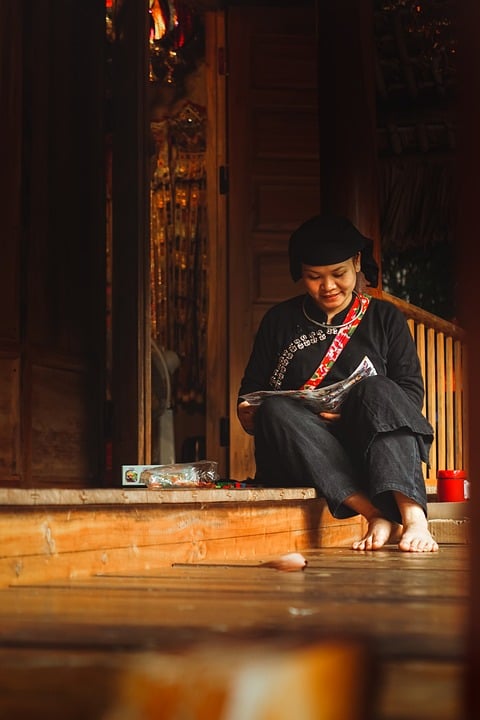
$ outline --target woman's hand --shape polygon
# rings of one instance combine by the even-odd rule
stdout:
[[[240,422],[243,428],[248,434],[253,435],[254,433],[254,417],[258,407],[257,405],[252,405],[246,401],[242,401],[237,407],[237,414]]]
[[[320,411],[319,416],[328,421],[330,421],[334,422],[339,420],[341,416],[340,413],[325,412],[321,412]]]

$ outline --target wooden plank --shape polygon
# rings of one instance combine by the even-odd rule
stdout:
[[[437,662],[433,660],[406,660],[387,662],[382,666],[383,680],[379,695],[378,706],[378,715],[381,720],[426,720],[455,720],[462,717],[464,679],[461,664],[449,662]]]
[[[284,298],[291,289],[288,277],[288,238],[292,230],[306,218],[318,211],[320,196],[318,150],[317,58],[312,49],[316,46],[315,27],[315,9],[312,2],[299,13],[296,7],[279,2],[258,8],[255,3],[227,6],[228,58],[229,163],[230,175],[229,206],[229,284],[234,289],[229,311],[230,458],[229,475],[240,480],[255,474],[252,438],[243,431],[236,416],[237,394],[260,314],[271,301]],[[267,257],[263,257],[266,239],[271,244]],[[280,264],[284,266],[287,278],[276,271]],[[294,120],[291,111],[292,107],[296,108]],[[278,243],[270,242],[275,235]]]
[[[206,456],[215,458],[219,464],[220,477],[228,477],[227,458],[227,449],[222,442],[220,431],[220,419],[228,416],[227,396],[228,392],[228,372],[225,354],[227,331],[227,260],[228,244],[224,241],[227,236],[227,195],[220,186],[219,167],[227,167],[226,130],[226,68],[220,65],[226,62],[225,18],[223,12],[206,12],[205,17],[205,47],[207,112],[206,135],[206,149],[208,248],[209,307],[215,310],[208,313],[207,323],[206,388]]]
[[[427,417],[433,428],[436,429],[436,422],[437,418],[436,413],[436,400],[435,383],[436,381],[435,366],[436,357],[435,352],[435,331],[430,326],[427,330],[427,374],[425,379],[426,383],[427,403]],[[437,456],[436,436],[434,437],[431,453],[430,462],[431,473],[434,478],[438,469]]]
[[[22,136],[18,129],[23,127],[22,105],[24,98],[22,58],[24,50],[23,44],[25,37],[25,10],[20,3],[0,3],[0,37],[2,76],[0,87],[0,106],[4,109],[0,116],[0,137],[5,139],[2,143],[1,184],[2,248],[2,260],[0,264],[0,286],[2,290],[2,302],[0,306],[0,345],[1,349],[15,347],[20,339],[20,290],[21,286],[20,265],[22,232],[25,222],[22,212],[25,192],[21,177],[22,167],[25,161],[25,149],[22,145]]]
[[[13,354],[2,354],[0,358],[0,479],[3,484],[18,484],[21,476],[22,465],[21,460],[20,422],[20,387],[21,383],[20,372],[20,359]]]
[[[58,718],[104,717],[121,702],[125,710],[129,701],[126,689],[134,678],[146,678],[147,690],[167,673],[168,662],[181,664],[189,682],[193,673],[185,671],[194,657],[218,657],[205,663],[202,677],[209,679],[222,658],[226,671],[239,667],[231,658],[237,653],[241,665],[245,656],[252,667],[271,652],[295,654],[313,646],[359,647],[369,676],[376,682],[368,712],[364,716],[384,720],[436,719],[449,720],[465,717],[461,690],[465,668],[464,653],[469,591],[470,555],[468,547],[444,546],[438,554],[402,554],[390,546],[381,551],[360,553],[345,549],[313,549],[303,554],[308,562],[304,572],[286,573],[260,566],[202,565],[163,568],[139,575],[127,563],[117,575],[104,575],[77,581],[39,581],[38,585],[0,588],[0,717],[29,720],[32,716]],[[345,686],[342,670],[337,675]]]
[[[415,340],[416,344],[417,352],[419,358],[422,375],[424,379],[426,376],[426,363],[425,340],[425,327],[423,323],[418,323],[416,326]],[[424,397],[422,411],[424,414],[426,411],[426,394]]]
[[[266,488],[258,487],[231,489],[210,489],[206,488],[150,490],[145,488],[127,488],[123,489],[105,488],[74,489],[53,487],[48,488],[23,489],[15,488],[0,488],[0,508],[4,509],[8,506],[26,509],[31,507],[92,506],[118,506],[122,507],[153,505],[187,505],[199,503],[253,503],[308,500],[317,498],[317,494],[315,488]]]
[[[92,485],[97,482],[97,466],[94,464],[90,446],[90,433],[87,429],[91,420],[91,408],[88,396],[88,387],[90,380],[90,374],[85,368],[79,372],[57,367],[43,367],[32,362],[31,371],[32,390],[31,395],[31,448],[32,456],[31,469],[33,486],[37,487],[45,483],[50,484],[54,477],[59,485],[70,483],[74,486]]]
[[[113,217],[112,260],[112,362],[111,377],[112,411],[113,473],[118,476],[122,462],[149,463],[151,439],[148,435],[151,414],[150,397],[146,393],[146,378],[150,377],[149,274],[149,227],[150,163],[148,147],[149,138],[148,47],[149,17],[144,3],[127,2],[122,4],[122,12],[116,15],[115,61],[112,67],[112,94],[115,119],[112,135],[112,205]],[[131,381],[124,382],[127,374]]]
[[[29,649],[0,649],[0,717],[18,720],[28,720],[35,717],[53,720],[86,720],[86,718],[102,718],[114,695],[114,684],[122,666],[131,660],[126,653],[117,653],[79,650],[51,651],[44,648]]]
[[[445,416],[446,428],[446,439],[447,445],[446,464],[447,468],[456,468],[455,459],[455,439],[454,408],[454,372],[453,349],[453,339],[450,337],[445,337],[445,381],[446,403],[446,412]]]
[[[63,580],[35,584],[35,588],[73,589],[71,609],[77,612],[76,603],[81,603],[82,592],[87,597],[93,592],[104,592],[111,595],[124,595],[126,591],[140,595],[144,592],[165,593],[183,601],[188,595],[197,595],[208,602],[215,597],[266,597],[271,595],[273,581],[279,591],[289,589],[296,595],[305,581],[304,577],[289,578],[259,561],[255,564],[220,562],[216,564],[201,561],[197,564],[175,564],[171,567],[152,570],[139,574],[129,570],[114,574],[101,574],[73,583]],[[468,564],[460,562],[450,563],[442,558],[442,562],[432,567],[408,567],[408,583],[402,582],[407,566],[388,559],[388,573],[383,573],[378,564],[368,563],[366,569],[356,556],[345,557],[346,550],[342,548],[342,553],[327,555],[317,550],[304,551],[307,575],[312,583],[323,582],[321,597],[323,602],[366,602],[395,596],[397,602],[416,602],[425,590],[425,572],[428,572],[428,593],[429,597],[463,601],[468,598]],[[311,599],[312,588],[301,590],[304,599]],[[345,572],[351,576],[349,582],[345,584]],[[24,596],[28,605],[27,591]],[[387,552],[393,553],[390,547]]]
[[[127,564],[117,577],[103,575],[83,580],[51,583],[44,580],[29,586],[19,586],[0,590],[0,642],[4,646],[94,647],[98,649],[115,646],[125,649],[162,648],[180,649],[196,642],[212,642],[219,638],[233,639],[259,637],[300,638],[316,639],[326,634],[370,638],[381,656],[459,660],[462,656],[469,588],[468,550],[447,546],[440,553],[420,555],[399,552],[392,547],[378,552],[360,553],[341,548],[313,550],[305,553],[308,563],[304,571],[287,573],[264,567],[239,567],[209,565],[160,569],[139,577]]]
[[[465,467],[465,463],[468,462],[467,455],[463,447],[468,448],[468,430],[466,398],[466,393],[464,393],[464,377],[466,372],[466,368],[463,363],[464,357],[463,347],[459,341],[454,341],[454,375],[455,387],[454,408],[455,422],[454,426],[455,432],[455,467],[460,469]]]
[[[413,335],[416,346],[419,359],[422,376],[425,383],[426,373],[426,356],[425,341],[426,331],[425,326],[422,322],[414,323],[412,318],[413,328],[410,326],[411,331]],[[426,463],[422,463],[422,471],[426,482],[427,492],[432,494],[436,492],[436,478],[431,476],[431,469]],[[426,411],[427,395],[425,390],[422,407],[422,411],[426,416]]]
[[[102,299],[105,294],[102,270],[105,252],[104,203],[105,78],[98,65],[104,61],[105,13],[96,3],[84,3],[74,8],[70,2],[54,6],[50,0],[39,0],[28,8],[21,3],[3,3],[0,12],[1,75],[0,102],[4,111],[0,123],[3,138],[9,138],[2,149],[2,222],[0,283],[2,288],[2,308],[0,312],[0,351],[17,359],[18,381],[8,367],[2,366],[1,396],[5,379],[10,379],[9,415],[3,416],[0,455],[0,483],[32,486],[32,461],[35,473],[45,458],[37,454],[39,428],[49,411],[32,405],[63,381],[61,377],[75,366],[89,375],[85,398],[64,393],[60,407],[48,407],[55,422],[50,435],[50,456],[70,445],[74,468],[58,475],[59,482],[68,483],[74,475],[79,483],[77,443],[70,444],[73,414],[76,437],[84,454],[82,470],[87,466],[98,481],[98,457],[103,397],[99,387],[105,371],[101,348],[105,330]],[[84,485],[89,484],[88,473],[81,472]],[[37,372],[40,365],[51,373]],[[88,420],[83,409],[89,403]],[[65,402],[70,406],[65,416]]]
[[[104,717],[105,712],[118,699],[120,676],[142,662],[146,664],[148,656],[139,653],[80,651],[49,651],[42,650],[0,651],[0,716],[17,720],[29,720],[33,717],[47,717],[51,720],[81,720]],[[461,717],[463,682],[462,668],[458,663],[429,661],[397,661],[386,662],[382,667],[382,680],[379,686],[377,720],[432,720],[452,720]]]
[[[369,650],[357,639],[330,639],[313,643],[306,641],[288,645],[272,640],[260,642],[217,644],[170,654],[166,652],[122,653],[113,658],[99,653],[30,653],[0,654],[1,681],[0,715],[18,720],[34,717],[47,717],[52,720],[68,717],[72,720],[96,717],[111,720],[128,717],[143,718],[164,718],[187,717],[191,720],[224,720],[237,718],[289,720],[293,717],[321,717],[325,720],[356,720],[363,716],[371,680],[368,674],[370,665]]]
[[[464,630],[467,600],[462,598],[431,598],[422,586],[417,588],[417,597],[399,601],[384,587],[373,597],[323,597],[321,588],[326,579],[321,577],[314,584],[317,593],[303,594],[301,587],[313,581],[286,572],[283,583],[271,578],[268,592],[257,592],[252,581],[234,592],[210,589],[203,594],[205,586],[198,587],[196,597],[187,589],[177,592],[159,587],[138,589],[88,588],[84,590],[73,587],[55,588],[15,588],[1,614],[0,639],[4,647],[94,648],[101,649],[116,647],[133,651],[146,648],[178,650],[194,643],[212,643],[223,637],[229,640],[278,636],[282,638],[319,638],[331,635],[371,638],[380,655],[390,657],[440,658],[461,661],[465,641]]]
[[[290,720],[294,718],[321,718],[325,720],[358,720],[364,716],[371,683],[368,673],[370,665],[367,650],[358,642],[330,642],[305,647],[283,648],[279,643],[239,645],[226,648],[221,646],[205,648],[175,657],[152,653],[128,665],[118,679],[117,698],[104,720],[118,720],[126,715],[146,717],[145,708],[162,708],[162,717],[187,717],[193,720],[220,720],[248,718],[258,720]],[[154,713],[147,716],[153,718],[159,716]]]
[[[413,319],[418,323],[423,323],[426,327],[430,327],[435,330],[443,333],[461,341],[465,341],[465,332],[461,327],[439,317],[423,309],[409,303],[382,290],[381,298],[387,300],[395,305],[408,317]]]
[[[30,507],[20,511],[17,505],[0,509],[0,537],[2,548],[0,563],[0,585],[35,582],[42,578],[82,578],[101,572],[116,572],[128,566],[139,572],[180,562],[216,561],[225,559],[250,560],[270,554],[283,553],[319,546],[348,546],[361,535],[365,525],[361,516],[341,521],[333,519],[322,499],[273,502],[244,502],[138,505]]]
[[[471,525],[469,520],[453,520],[455,519],[444,520],[433,519],[429,521],[429,529],[432,535],[438,544],[445,543],[458,543],[465,544],[471,542]]]
[[[437,464],[437,469],[446,469],[447,462],[446,457],[446,430],[445,387],[445,355],[444,334],[439,331],[436,335],[435,362],[435,379],[436,401],[436,422],[434,426],[436,430]]]
[[[359,516],[344,520],[333,519],[324,499],[316,498],[312,488],[261,488],[241,490],[153,491],[143,490],[34,490],[4,489],[0,491],[0,538],[2,549],[0,561],[0,586],[58,579],[79,579],[101,574],[122,572],[127,567],[135,574],[167,567],[174,563],[256,563],[268,556],[313,548],[348,547],[365,531],[365,520]],[[451,508],[439,515],[438,508],[429,520],[431,530],[440,543],[465,543],[469,541],[468,503],[460,503],[466,516],[454,515]]]

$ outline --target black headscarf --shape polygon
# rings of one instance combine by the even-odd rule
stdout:
[[[340,263],[354,256],[361,251],[361,269],[370,286],[376,287],[378,283],[378,267],[373,257],[373,242],[361,234],[357,229],[347,218],[327,215],[317,215],[304,222],[290,237],[289,246],[290,270],[292,278],[295,282],[301,278],[302,272],[302,263],[313,266],[322,266]]]

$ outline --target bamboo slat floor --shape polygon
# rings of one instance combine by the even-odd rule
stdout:
[[[343,548],[316,549],[303,553],[308,563],[304,571],[285,572],[253,564],[178,565],[136,575],[127,572],[101,575],[78,581],[55,581],[0,589],[0,718],[19,720],[34,717],[73,719],[103,718],[113,699],[115,682],[122,668],[141,653],[161,653],[176,656],[197,647],[235,647],[236,643],[269,646],[279,643],[345,640],[361,644],[374,668],[368,682],[373,697],[367,720],[463,720],[462,694],[469,579],[469,549],[467,545],[442,545],[439,554],[404,554],[392,546],[377,552],[356,552]]]

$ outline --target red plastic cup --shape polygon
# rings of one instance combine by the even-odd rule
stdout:
[[[466,471],[458,469],[454,469],[452,470],[439,470],[437,473],[437,500],[440,502],[460,502],[465,500],[465,491]]]

